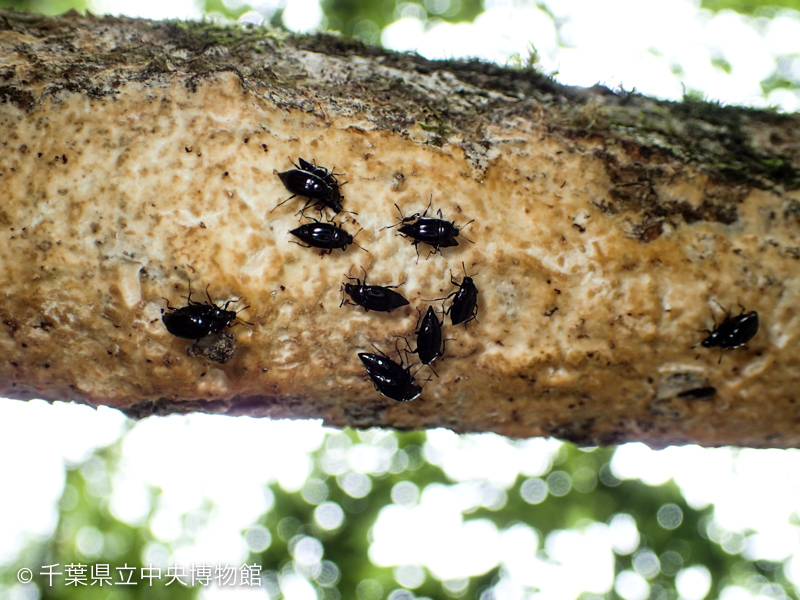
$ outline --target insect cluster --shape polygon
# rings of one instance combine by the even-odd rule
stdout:
[[[343,212],[341,188],[335,169],[329,170],[299,157],[293,169],[277,174],[291,195],[273,208],[271,212],[295,197],[306,199],[298,213],[304,220],[307,209],[316,209],[321,215],[327,208],[334,213],[334,217],[325,221],[314,219],[288,231],[300,241],[290,240],[302,246],[322,250],[329,254],[336,249],[346,250],[351,244],[368,251],[353,241],[359,232],[351,233],[335,221],[336,215]],[[381,352],[358,354],[375,389],[388,398],[403,402],[413,400],[421,394],[421,388],[415,382],[408,359],[408,354],[416,354],[422,364],[430,366],[435,359],[444,355],[445,343],[442,333],[443,323],[431,305],[414,332],[417,337],[416,349],[405,349],[406,360],[394,361]],[[195,355],[206,347],[199,341],[237,323],[237,312],[227,310],[233,299],[218,307],[208,296],[208,303],[193,302],[190,291],[187,306],[175,309],[167,303],[168,312],[163,315],[163,321],[169,332],[179,337],[198,340],[189,353]],[[419,243],[432,247],[431,254],[441,253],[441,249],[459,245],[460,227],[444,219],[440,209],[436,218],[428,216],[432,200],[423,213],[405,217],[396,205],[400,218],[399,222],[382,229],[398,227],[401,236],[411,239],[419,258]],[[367,283],[367,274],[364,270],[363,279],[344,275],[349,280],[343,283],[340,308],[346,304],[362,307],[366,311],[388,312],[409,305],[409,301],[397,290],[400,285],[373,285]],[[435,299],[446,301],[452,298],[450,306],[442,312],[449,315],[453,326],[476,318],[478,290],[466,270],[463,282],[450,281],[459,288],[445,298]],[[214,347],[221,345],[215,340]]]
[[[315,209],[322,215],[326,208],[334,212],[334,217],[326,222],[314,219],[289,231],[301,246],[325,250],[329,254],[336,249],[345,251],[350,244],[368,251],[353,241],[361,229],[353,234],[335,223],[335,215],[343,212],[341,188],[347,182],[339,183],[335,169],[327,169],[299,157],[295,168],[277,175],[291,195],[273,208],[271,212],[295,197],[305,198],[305,203],[298,213],[304,219],[306,210]],[[405,349],[406,359],[395,362],[382,352],[357,354],[376,390],[391,400],[407,402],[420,396],[422,389],[414,380],[407,354],[416,354],[422,365],[430,366],[436,359],[444,355],[446,341],[443,337],[444,318],[440,320],[434,307],[430,305],[415,327],[416,349]],[[177,337],[197,340],[188,353],[194,356],[200,354],[218,362],[228,361],[235,351],[235,337],[224,330],[240,323],[251,324],[236,317],[239,311],[228,310],[229,305],[240,300],[228,300],[222,307],[213,302],[206,287],[207,302],[192,301],[190,285],[186,306],[174,309],[167,300],[167,310],[162,317],[165,326],[170,333]],[[460,237],[471,243],[460,231],[473,220],[460,227],[443,218],[441,209],[436,211],[436,217],[427,217],[432,203],[432,198],[424,212],[405,217],[396,203],[399,221],[382,229],[398,228],[398,234],[411,240],[419,259],[419,244],[425,244],[431,248],[429,255],[441,253],[443,248],[458,246]],[[343,282],[341,307],[347,305],[361,306],[365,311],[389,312],[410,304],[397,290],[401,285],[369,285],[365,270],[363,280],[345,274],[349,282]],[[726,310],[726,317],[700,344],[706,348],[734,349],[744,345],[754,337],[760,327],[756,311],[746,312],[743,307],[741,314],[732,317]],[[479,291],[462,261],[464,276],[460,282],[451,277],[451,284],[458,287],[446,297],[433,299],[443,301],[442,313],[449,316],[453,326],[477,319]],[[714,396],[716,389],[711,386],[681,393],[680,398],[703,399]],[[206,337],[218,335],[212,343],[201,343]],[[452,298],[448,308],[443,305]]]
[[[433,307],[429,306],[421,325],[415,332],[417,339],[416,350],[406,350],[406,361],[395,362],[383,353],[362,353],[358,354],[376,390],[388,398],[403,402],[413,400],[421,394],[421,387],[416,385],[410,364],[405,366],[409,353],[417,354],[423,365],[429,365],[444,353],[444,341],[442,337],[442,323],[437,317]],[[296,197],[306,198],[306,202],[298,213],[304,218],[306,209],[315,208],[321,213],[327,208],[337,214],[343,211],[341,190],[334,169],[329,170],[299,157],[294,169],[277,174],[292,196],[278,204],[275,208]],[[411,239],[419,257],[418,244],[423,243],[432,247],[431,254],[441,252],[441,248],[457,246],[460,228],[443,218],[441,210],[437,211],[438,218],[427,217],[430,203],[423,213],[405,217],[396,205],[400,218],[399,222],[383,229],[399,226],[400,235]],[[347,305],[361,306],[365,311],[388,312],[409,305],[409,301],[399,292],[395,291],[400,285],[371,285],[367,283],[367,274],[365,270],[363,279],[344,275],[349,281],[343,283],[341,307]],[[329,255],[334,249],[346,250],[360,230],[352,235],[332,219],[327,222],[316,220],[289,231],[308,247],[326,250]],[[448,297],[456,296],[448,310],[453,324],[468,322],[477,314],[477,289],[471,279],[466,276],[459,289]]]
[[[429,365],[444,353],[444,341],[442,337],[442,324],[431,305],[416,332],[417,349],[406,351],[406,361],[395,362],[385,354],[362,353],[358,354],[376,390],[390,399],[404,402],[418,398],[422,388],[416,384],[410,366],[405,364],[409,354],[417,354],[423,365]],[[306,209],[315,208],[321,213],[326,207],[337,214],[343,211],[340,185],[333,170],[328,170],[300,157],[294,169],[278,174],[291,196],[279,204],[275,208],[297,196],[307,198],[306,202],[299,212],[304,218]],[[431,254],[441,252],[441,248],[457,246],[460,229],[454,223],[444,219],[440,209],[437,213],[438,218],[427,217],[430,202],[424,213],[405,217],[397,206],[400,222],[383,229],[399,226],[400,235],[411,239],[419,257],[418,244],[423,243],[432,247]],[[365,270],[363,279],[344,275],[349,281],[343,283],[340,308],[346,304],[362,307],[365,311],[388,312],[409,305],[409,301],[396,289],[401,285],[371,285],[367,283],[367,274]],[[325,222],[315,220],[289,231],[308,247],[326,250],[330,253],[335,249],[346,250],[358,233],[352,235],[332,220]],[[466,277],[460,288],[449,297],[456,296],[448,310],[454,325],[475,318],[477,310],[477,290],[471,278]]]

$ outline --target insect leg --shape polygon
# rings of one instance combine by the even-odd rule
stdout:
[[[296,197],[296,194],[293,194],[293,195],[281,202],[273,208],[270,212],[270,214],[279,207],[287,202],[292,199]]]

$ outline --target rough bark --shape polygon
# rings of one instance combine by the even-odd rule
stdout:
[[[65,400],[117,407],[134,416],[192,411],[284,418],[320,418],[335,426],[448,427],[458,431],[493,431],[511,436],[551,435],[586,444],[641,440],[654,445],[685,443],[791,447],[800,442],[798,273],[800,209],[800,117],[692,101],[672,104],[621,91],[564,87],[533,70],[511,70],[476,62],[432,62],[409,54],[395,54],[332,36],[290,37],[270,29],[78,16],[45,18],[0,12],[0,285],[0,394],[11,398]],[[445,316],[446,354],[435,362],[436,378],[411,355],[422,397],[405,404],[378,395],[356,354],[376,346],[394,358],[398,335],[413,340],[419,310],[454,291],[463,277],[462,263],[478,288],[478,321],[453,327]],[[329,255],[289,243],[302,199],[273,208],[289,195],[277,176],[301,156],[344,174],[342,222],[369,253],[352,245]],[[167,303],[183,307],[191,280],[195,300],[235,301],[242,321],[202,347],[168,334],[161,320]],[[397,235],[397,204],[405,216],[424,211],[431,198],[433,208],[463,227],[459,245],[434,254]],[[411,305],[386,314],[340,304],[345,274],[360,278],[364,267],[372,284],[395,284]],[[699,346],[709,330],[741,305],[760,314],[761,329],[745,347],[722,351]]]

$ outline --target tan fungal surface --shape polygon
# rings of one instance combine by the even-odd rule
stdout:
[[[126,83],[107,99],[66,92],[26,113],[12,103],[0,104],[0,395],[112,405],[138,415],[188,410],[281,417],[318,417],[333,425],[455,428],[460,431],[492,430],[512,436],[553,435],[586,443],[639,439],[655,444],[687,442],[793,446],[799,442],[798,301],[797,223],[782,217],[788,196],[718,186],[703,175],[667,161],[653,192],[701,213],[721,194],[734,194],[734,221],[668,219],[638,222],[609,204],[624,205],[627,191],[645,188],[629,154],[588,139],[574,141],[549,132],[536,116],[486,128],[484,153],[451,139],[439,147],[428,143],[434,134],[420,127],[401,133],[373,129],[361,115],[339,116],[279,108],[259,94],[243,89],[235,73],[218,73],[191,87],[173,81],[160,87]],[[478,289],[478,320],[454,327],[445,317],[446,354],[434,363],[438,378],[410,355],[421,398],[398,404],[376,393],[356,353],[379,349],[398,361],[395,347],[415,346],[414,326],[431,301],[455,292],[466,268]],[[328,254],[293,243],[288,231],[300,225],[300,197],[274,208],[290,195],[276,176],[300,156],[337,171],[346,210],[336,218],[368,253],[354,245]],[[190,280],[195,301],[213,300],[239,311],[234,358],[222,365],[186,352],[193,342],[170,335],[161,320],[167,303],[184,307]],[[458,246],[433,255],[397,234],[397,204],[405,216],[423,212],[428,203],[462,228]],[[738,315],[740,305],[759,313],[762,328],[745,347],[723,351],[698,346],[726,309]],[[344,275],[362,278],[364,268],[372,285],[395,285],[411,304],[387,314],[341,304]],[[714,386],[712,398],[681,398],[681,392]],[[453,299],[432,303],[438,311]]]

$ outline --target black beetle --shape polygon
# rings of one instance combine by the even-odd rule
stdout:
[[[732,317],[726,310],[726,317],[721,324],[715,326],[706,339],[701,342],[702,346],[708,348],[718,347],[722,349],[732,349],[737,348],[745,344],[753,338],[759,329],[759,321],[757,311],[752,311],[745,314],[745,310],[742,306],[742,311],[738,316]]]
[[[367,252],[368,251],[353,241],[354,238],[361,230],[354,235],[350,235],[347,231],[331,222],[327,223],[317,221],[304,224],[290,231],[290,233],[308,245],[304,247],[313,247],[323,249],[327,249],[329,254],[336,248],[341,248],[344,252],[349,244],[353,244]]]
[[[308,201],[300,213],[310,206],[317,206],[320,211],[325,207],[332,209],[336,214],[342,211],[342,199],[340,191],[340,186],[334,172],[299,158],[299,165],[292,163],[296,168],[278,174],[283,184],[293,195],[277,205],[273,210],[297,196],[308,197]]]
[[[367,275],[365,270],[363,284],[360,279],[345,275],[348,279],[355,280],[357,284],[343,283],[343,290],[351,297],[352,302],[345,300],[343,293],[341,308],[345,303],[362,306],[366,312],[370,310],[384,312],[390,312],[392,310],[409,304],[408,300],[392,289],[400,286],[375,286],[366,284]]]
[[[422,388],[414,383],[414,379],[410,371],[410,365],[404,368],[401,364],[396,363],[384,355],[365,353],[359,353],[358,355],[365,367],[368,375],[377,391],[388,398],[400,402],[408,402],[420,396]]]
[[[478,290],[471,277],[467,276],[464,263],[462,261],[462,267],[464,270],[465,276],[460,284],[453,279],[451,273],[451,283],[459,286],[459,289],[447,296],[436,300],[445,300],[453,296],[455,296],[449,308],[445,310],[445,314],[450,314],[451,322],[454,325],[465,323],[477,318],[478,309],[477,302]]]
[[[437,212],[438,218],[426,218],[427,213],[431,206],[431,201],[421,216],[417,213],[409,217],[404,217],[397,203],[395,206],[400,214],[400,222],[389,227],[400,225],[399,230],[400,234],[412,239],[419,258],[418,243],[424,243],[433,247],[431,254],[439,253],[443,247],[459,246],[457,239],[461,230],[453,222],[443,219],[441,208]],[[471,220],[461,228],[465,227],[475,220]],[[461,234],[468,242],[473,242]]]
[[[331,188],[339,186],[338,180],[336,179],[336,175],[341,175],[341,173],[334,173],[335,168],[329,171],[329,170],[314,163],[311,163],[299,157],[298,160],[300,169],[311,173],[325,181]]]
[[[195,302],[191,298],[191,285],[189,287],[188,305],[180,308],[171,307],[167,299],[167,309],[173,311],[162,315],[162,319],[168,331],[173,335],[181,338],[198,340],[214,333],[218,333],[223,327],[229,327],[237,320],[237,311],[230,311],[226,308],[232,303],[240,301],[239,299],[229,300],[221,307],[213,303],[208,292],[208,285],[206,288],[208,303]],[[245,307],[239,310],[244,310],[249,307]]]
[[[429,306],[428,310],[422,319],[421,324],[415,332],[417,336],[417,347],[414,352],[419,356],[421,362],[426,365],[430,365],[437,357],[443,356],[444,352],[444,341],[442,338],[442,322],[438,319],[432,306]]]
[[[709,399],[715,396],[717,391],[715,387],[711,386],[696,388],[681,392],[676,396],[679,398],[699,400],[704,400]]]

